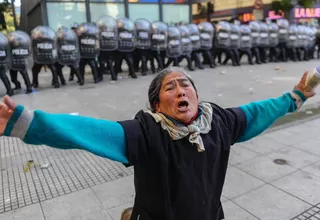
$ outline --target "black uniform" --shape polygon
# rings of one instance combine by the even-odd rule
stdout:
[[[267,51],[269,47],[270,42],[269,39],[269,29],[268,25],[264,22],[260,21],[259,24],[259,32],[260,36],[259,40],[258,47],[259,52],[261,61],[262,63],[266,63],[268,62]]]
[[[102,16],[97,20],[97,24],[99,29],[100,51],[100,54],[98,59],[99,61],[99,76],[102,81],[103,75],[104,73],[105,75],[108,70],[110,72],[112,81],[113,80],[117,80],[117,76],[113,63],[115,61],[116,51],[118,48],[118,30],[117,23],[115,19],[109,16]]]
[[[179,58],[181,54],[181,38],[180,33],[178,28],[174,26],[169,26],[168,29],[167,34],[168,32],[167,40],[168,44],[167,42],[166,56],[168,57],[168,60],[165,66],[166,67],[168,67],[172,62],[173,64],[173,66],[179,66]]]
[[[259,49],[260,33],[260,27],[258,22],[256,21],[252,21],[248,23],[251,30],[252,44],[252,50],[251,48],[252,53],[255,58],[256,65],[257,64],[261,64],[261,61]]]
[[[11,50],[11,54],[12,58],[10,64],[10,74],[11,80],[15,85],[15,89],[21,89],[21,84],[18,80],[17,75],[19,71],[25,81],[26,87],[26,93],[31,93],[32,91],[32,87],[28,73],[28,69],[33,63],[32,51],[31,46],[31,40],[29,36],[25,32],[21,31],[15,31],[8,34],[8,38]]]
[[[204,60],[203,64],[208,63],[209,63],[210,68],[215,68],[215,62],[214,58],[215,56],[212,51],[213,45],[214,28],[212,24],[208,22],[202,22],[198,24],[198,28],[200,33],[200,39],[201,45],[200,50],[203,56]]]
[[[151,45],[151,24],[148,20],[144,19],[138,19],[133,23],[135,23],[136,33],[136,48],[134,52],[134,65],[137,72],[140,68],[139,67],[140,60],[141,62],[141,74],[145,76],[148,70],[147,66],[147,62],[149,58],[150,49]]]
[[[14,93],[9,80],[6,74],[6,72],[9,68],[10,60],[11,59],[10,52],[10,48],[8,40],[6,36],[2,33],[0,33],[0,78],[4,84],[7,91],[7,95],[11,96],[15,94]]]
[[[118,33],[119,33],[118,42],[118,48],[115,62],[116,70],[117,74],[121,68],[121,64],[123,59],[125,60],[129,68],[129,75],[133,78],[137,78],[137,76],[135,73],[133,59],[133,52],[135,49],[135,41],[136,39],[135,26],[133,21],[127,18],[119,18],[121,19],[117,19]]]
[[[201,46],[200,37],[200,33],[197,25],[195,24],[188,24],[188,26],[190,33],[190,38],[192,43],[192,47],[191,60],[195,62],[195,66],[199,68],[200,69],[204,69],[204,68],[201,62],[201,54],[200,50]]]
[[[85,77],[85,67],[87,64],[91,67],[92,75],[93,73],[94,82],[97,83],[102,80],[99,76],[98,66],[97,63],[96,59],[98,56],[100,52],[99,43],[99,32],[97,26],[91,23],[82,23],[77,27],[77,31],[79,40],[80,50],[80,55],[81,57],[79,67],[81,76],[84,81]]]
[[[278,19],[277,22],[277,24],[279,28],[279,47],[278,47],[280,51],[279,56],[280,60],[284,61],[282,62],[287,62],[286,44],[286,43],[288,39],[289,32],[288,31],[289,27],[289,23],[287,19]]]
[[[220,21],[216,24],[215,41],[214,39],[215,45],[215,57],[218,57],[218,61],[221,65],[221,59],[222,53],[226,53],[225,54],[227,58],[229,57],[232,59],[233,63],[233,65],[236,65],[234,56],[232,53],[231,54],[229,49],[230,45],[230,39],[231,27],[229,22],[224,21]]]
[[[164,65],[165,61],[167,44],[167,29],[168,29],[167,25],[163,22],[159,21],[156,21],[152,23],[152,30],[150,55],[151,59],[150,60],[151,64],[151,68],[154,68],[154,61],[152,60],[156,59],[158,66],[157,70],[159,71],[163,69],[164,69]]]
[[[289,58],[293,61],[295,62],[298,60],[299,48],[298,32],[297,25],[293,24],[291,25],[290,26],[288,32],[289,32],[287,41],[285,43],[288,56],[287,58]]]
[[[191,55],[192,51],[192,46],[191,35],[189,30],[187,26],[181,25],[183,26],[179,26],[178,28],[180,32],[181,40],[181,54],[179,58],[179,63],[184,59],[188,60],[187,61],[188,68],[190,71],[194,71],[194,69],[192,65]]]
[[[240,26],[236,24],[230,23],[230,44],[228,48],[227,49],[227,55],[223,64],[226,64],[230,58],[232,61],[232,65],[235,66],[240,66],[240,56],[239,51],[241,38],[240,37]]]
[[[65,27],[62,27],[58,29],[57,34],[57,41],[58,57],[58,61],[55,65],[57,70],[57,73],[60,78],[60,79],[64,79],[62,71],[62,68],[66,65],[70,68],[71,72],[77,76],[79,85],[84,85],[84,81],[81,75],[79,70],[80,52],[79,44],[77,35],[74,31],[70,29]]]
[[[240,26],[240,31],[241,35],[240,42],[240,50],[239,48],[240,56],[240,61],[243,55],[247,55],[248,57],[248,63],[251,65],[253,65],[252,58],[252,51],[251,53],[252,45],[251,30],[249,26],[244,24]]]
[[[279,52],[280,54],[279,48],[278,50],[279,38],[279,30],[278,26],[274,23],[270,23],[268,24],[269,28],[269,42],[270,40],[269,49],[269,62],[278,62]]]

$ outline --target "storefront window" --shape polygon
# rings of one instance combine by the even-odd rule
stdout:
[[[55,30],[57,30],[59,27],[64,26],[69,27],[75,22],[79,23],[86,22],[86,10],[85,3],[68,2],[64,2],[58,3],[48,2],[47,4],[48,18],[49,26]]]
[[[158,20],[159,20],[159,5],[157,4],[129,4],[129,18],[134,21],[135,20],[139,18],[143,18],[148,20],[151,22]]]
[[[162,0],[163,3],[166,4],[164,3],[178,4],[187,4],[188,2],[188,0]]]
[[[168,24],[171,25],[173,25],[180,22],[189,23],[189,5],[174,5],[170,4],[168,5],[164,4],[163,7],[163,21]]]
[[[90,9],[92,23],[93,22],[97,21],[98,18],[104,15],[107,15],[112,17],[116,19],[121,17],[125,17],[125,13],[124,4],[120,3],[90,3]]]

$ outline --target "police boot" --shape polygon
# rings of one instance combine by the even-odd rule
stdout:
[[[14,94],[14,92],[12,88],[9,80],[5,72],[1,72],[3,73],[0,73],[0,77],[5,86],[5,87],[7,91],[6,95],[7,94],[9,96],[13,96]]]
[[[80,86],[84,85],[84,80],[81,75],[79,69],[74,66],[71,66],[71,68],[73,72],[76,76],[78,78],[78,82]]]
[[[22,70],[24,71],[20,71],[21,74],[25,82],[26,88],[26,93],[29,94],[27,93],[32,93],[32,87],[28,74],[27,70]]]
[[[137,78],[137,74],[136,76],[133,65],[133,56],[132,58],[131,54],[127,54],[126,59],[127,65],[128,63],[129,71],[129,75],[133,78]]]
[[[32,69],[32,84],[34,88],[38,88],[39,85],[38,80],[38,74],[40,74],[35,71],[37,70]]]
[[[204,69],[204,68],[201,62],[201,54],[198,52],[193,52],[193,58],[195,62],[195,66],[196,66],[200,69]]]
[[[192,63],[191,56],[189,55],[186,56],[188,68],[190,71],[195,71],[195,70],[192,65]]]
[[[211,51],[207,50],[204,52],[206,53],[206,57],[208,58],[210,68],[215,68],[215,63],[213,59],[213,57],[211,53]]]
[[[142,76],[148,75],[147,74],[148,69],[147,66],[147,58],[143,53],[141,56],[141,72]]]

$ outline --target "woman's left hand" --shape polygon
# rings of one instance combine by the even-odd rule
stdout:
[[[306,80],[308,75],[308,71],[306,71],[303,75],[300,81],[294,88],[294,90],[297,90],[304,94],[305,98],[307,99],[315,95],[316,93],[313,91],[308,92],[305,88],[306,88]]]

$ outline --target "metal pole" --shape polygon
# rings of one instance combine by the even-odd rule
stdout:
[[[91,16],[90,5],[89,0],[87,0],[85,1],[86,7],[86,12],[87,22],[91,22]],[[77,3],[76,1],[75,4]]]
[[[14,20],[13,18],[14,22],[15,29],[19,29],[18,28],[16,17],[15,9],[14,2],[16,0],[12,0],[11,3],[11,5],[13,10],[13,14]]]

